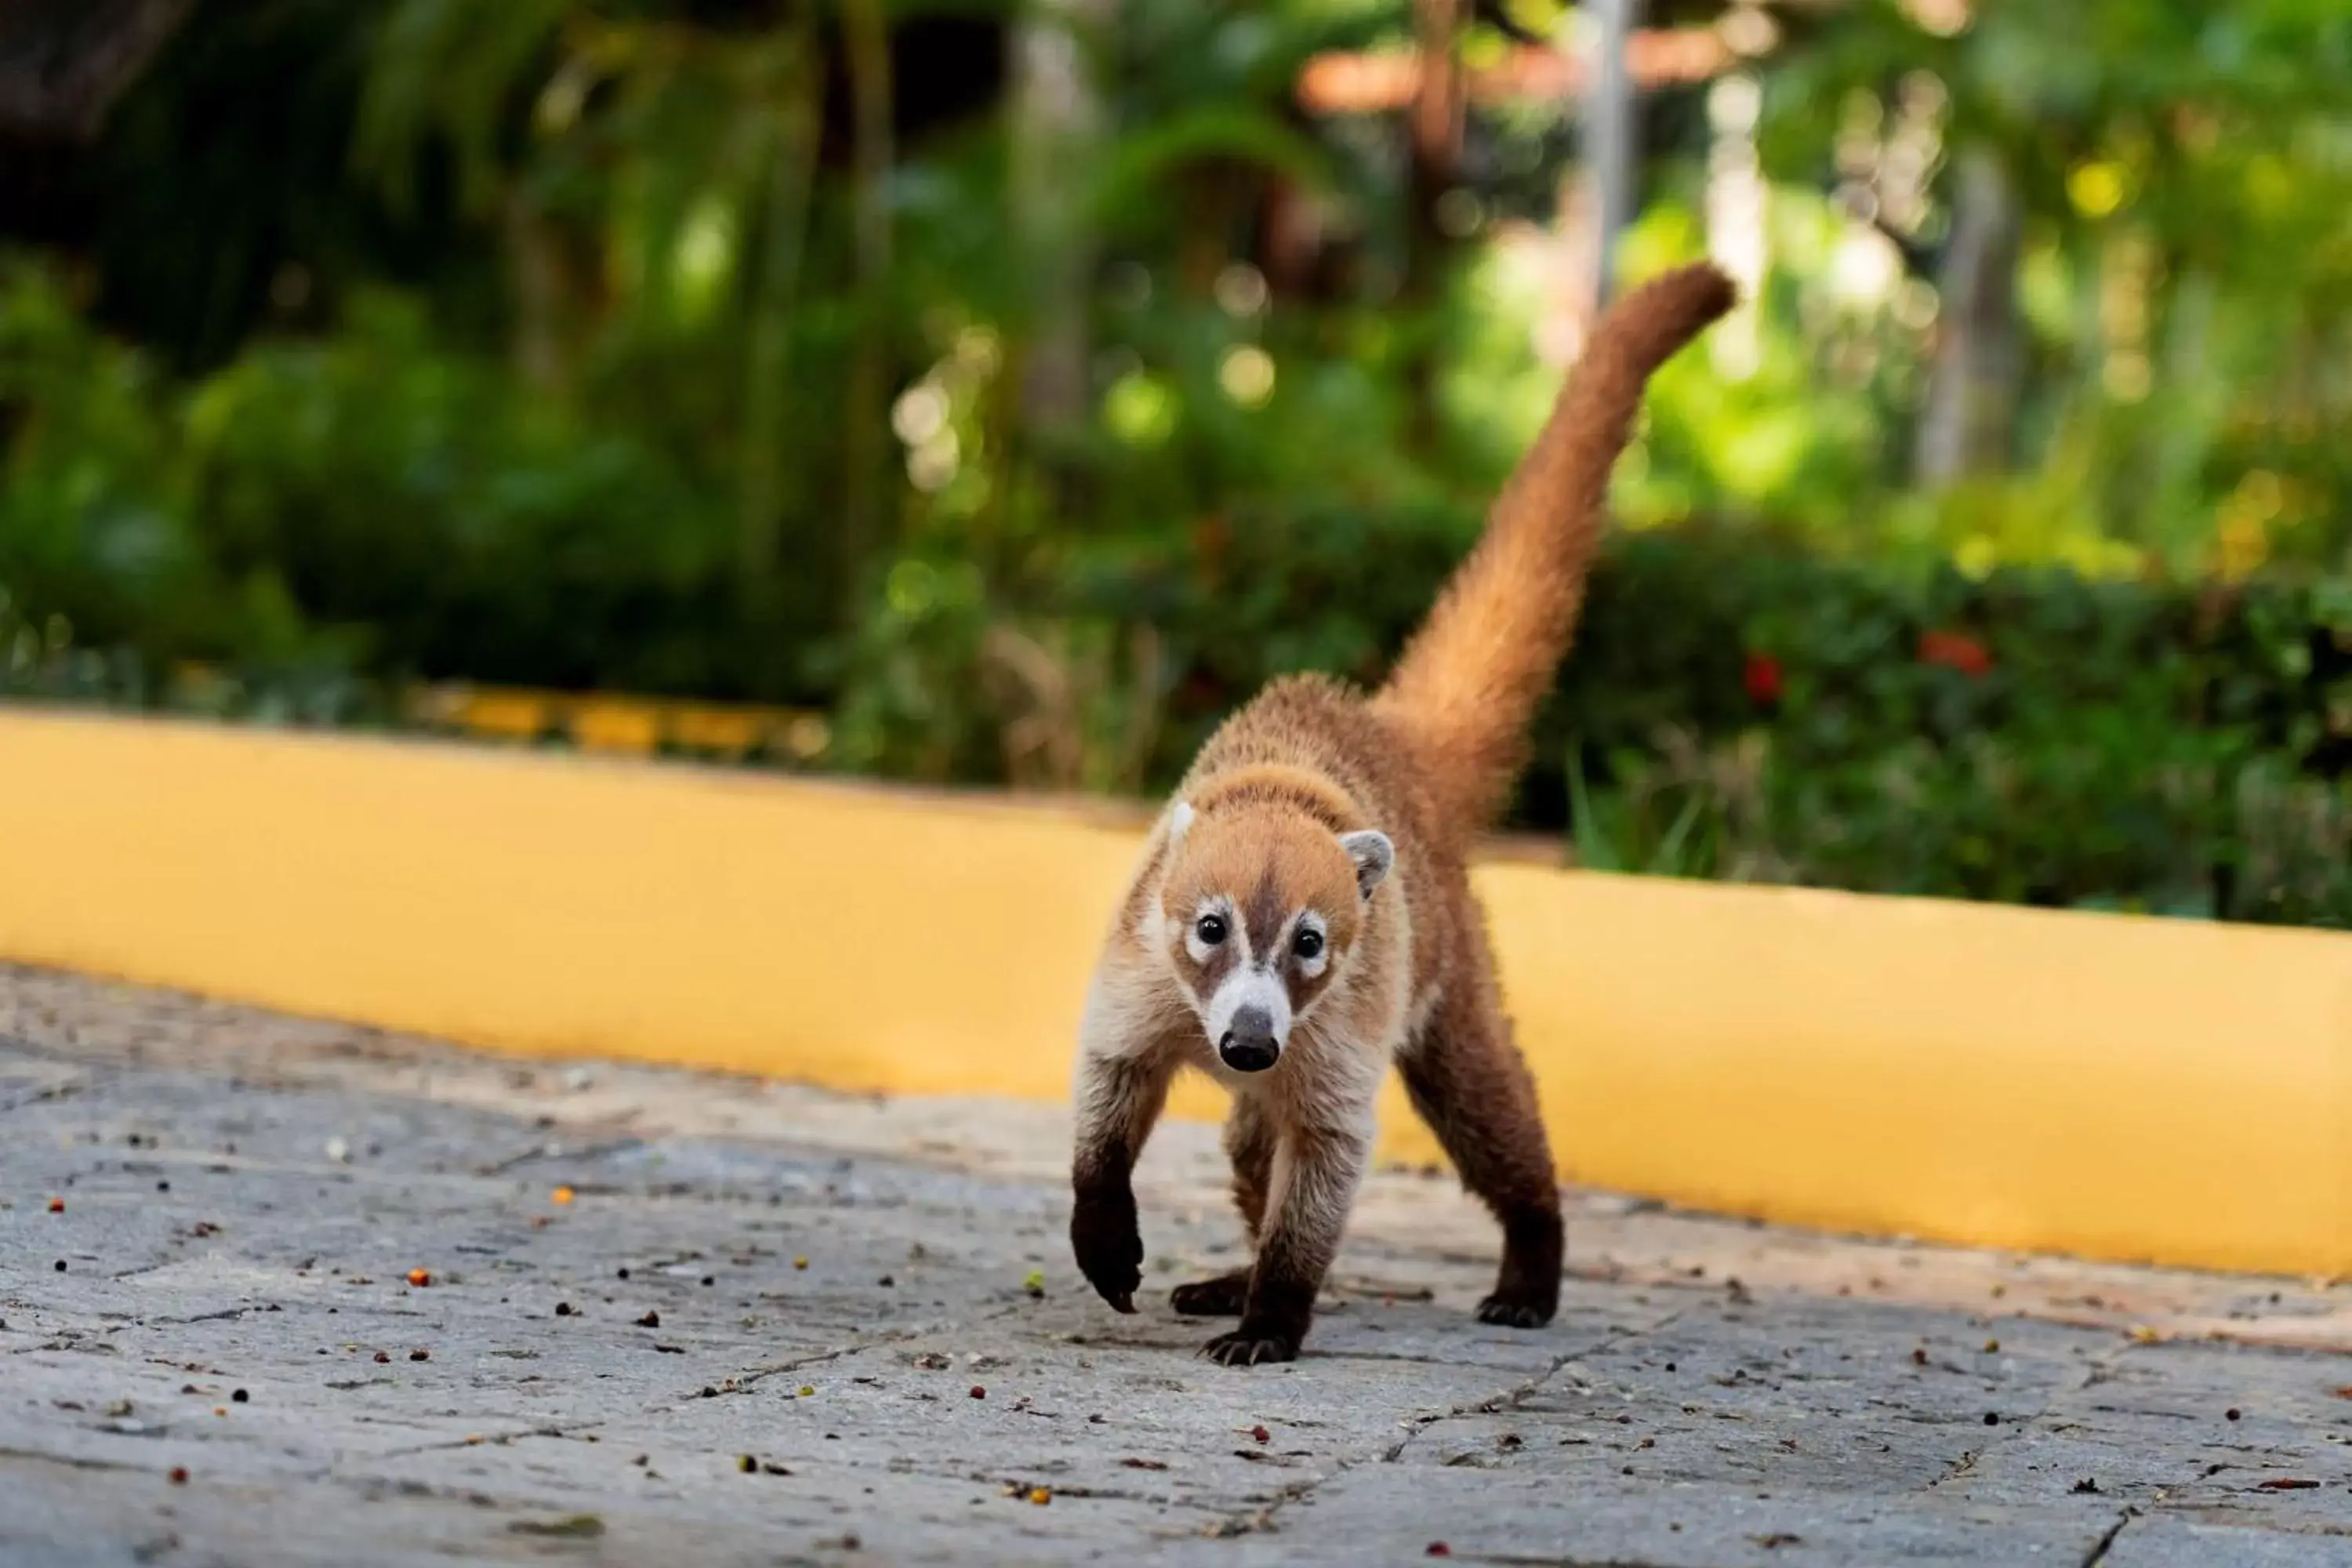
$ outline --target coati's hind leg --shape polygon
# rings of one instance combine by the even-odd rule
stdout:
[[[1465,1185],[1493,1211],[1504,1232],[1503,1259],[1495,1290],[1476,1309],[1481,1321],[1526,1329],[1549,1323],[1557,1310],[1565,1246],[1558,1184],[1531,1078],[1514,1043],[1491,979],[1482,973],[1476,981],[1442,997],[1429,1025],[1398,1057],[1402,1076],[1415,1109],[1435,1133]]]
[[[1257,1246],[1262,1230],[1276,1147],[1276,1134],[1258,1100],[1247,1095],[1236,1097],[1223,1131],[1223,1145],[1233,1169],[1233,1193],[1253,1249]],[[1209,1279],[1179,1286],[1171,1292],[1171,1306],[1181,1315],[1206,1317],[1239,1317],[1245,1304],[1251,1270],[1247,1266]]]

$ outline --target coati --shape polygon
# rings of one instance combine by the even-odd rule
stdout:
[[[1608,481],[1653,371],[1734,303],[1729,279],[1704,263],[1667,273],[1626,294],[1603,314],[1534,445],[1494,505],[1485,531],[1380,690],[1368,696],[1318,675],[1277,679],[1212,735],[1154,828],[1100,955],[1085,1003],[1076,1076],[1072,1242],[1080,1270],[1111,1307],[1131,1313],[1143,1259],[1130,1172],[1181,1066],[1207,1071],[1234,1096],[1224,1136],[1236,1202],[1256,1252],[1252,1267],[1176,1289],[1179,1314],[1240,1319],[1203,1350],[1226,1365],[1288,1361],[1297,1354],[1372,1148],[1374,1094],[1391,1060],[1465,1185],[1496,1214],[1505,1240],[1498,1280],[1477,1310],[1482,1321],[1529,1329],[1548,1323],[1557,1310],[1564,1238],[1556,1176],[1531,1079],[1512,1039],[1466,865],[1474,837],[1498,812],[1524,760],[1525,731],[1568,646],[1602,521]]]

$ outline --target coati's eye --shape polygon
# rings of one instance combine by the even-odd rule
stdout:
[[[1320,931],[1310,926],[1298,931],[1294,940],[1294,951],[1300,959],[1312,960],[1322,953],[1325,944],[1325,938]]]
[[[1213,947],[1223,942],[1227,935],[1226,921],[1221,914],[1208,913],[1201,916],[1195,925],[1195,935],[1203,945]]]

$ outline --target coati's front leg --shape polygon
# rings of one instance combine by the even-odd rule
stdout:
[[[1276,1131],[1259,1097],[1245,1095],[1235,1098],[1223,1131],[1223,1145],[1233,1169],[1233,1193],[1253,1252],[1256,1248],[1263,1227],[1276,1143]],[[1251,1269],[1246,1267],[1178,1287],[1171,1292],[1171,1305],[1179,1314],[1202,1317],[1237,1317],[1246,1303]]]
[[[1073,1250],[1082,1273],[1108,1304],[1122,1313],[1134,1312],[1133,1293],[1141,1284],[1142,1245],[1131,1181],[1132,1166],[1163,1107],[1175,1064],[1166,1052],[1119,1048],[1120,1041],[1095,1040],[1082,1053],[1078,1072],[1073,1174],[1074,1204],[1070,1230]]]
[[[1314,1301],[1336,1254],[1348,1215],[1369,1164],[1372,1136],[1370,1107],[1367,1104],[1339,1109],[1278,1130],[1272,1159],[1267,1213],[1235,1330],[1210,1340],[1203,1353],[1229,1366],[1294,1360],[1311,1321]]]

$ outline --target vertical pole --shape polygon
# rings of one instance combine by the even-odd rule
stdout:
[[[1633,216],[1636,150],[1636,91],[1630,69],[1628,42],[1637,18],[1640,0],[1588,0],[1591,19],[1587,25],[1588,66],[1584,123],[1585,157],[1598,196],[1596,305],[1605,304],[1616,289],[1616,251],[1619,239]]]
[[[1089,356],[1087,279],[1092,263],[1092,237],[1084,226],[1074,188],[1089,151],[1105,128],[1088,45],[1098,42],[1118,10],[1115,0],[1028,0],[1017,15],[1012,43],[1013,140],[1011,174],[1013,220],[1027,253],[1034,314],[1021,394],[1024,425],[1036,429],[1066,426],[1083,417],[1087,407]]]

